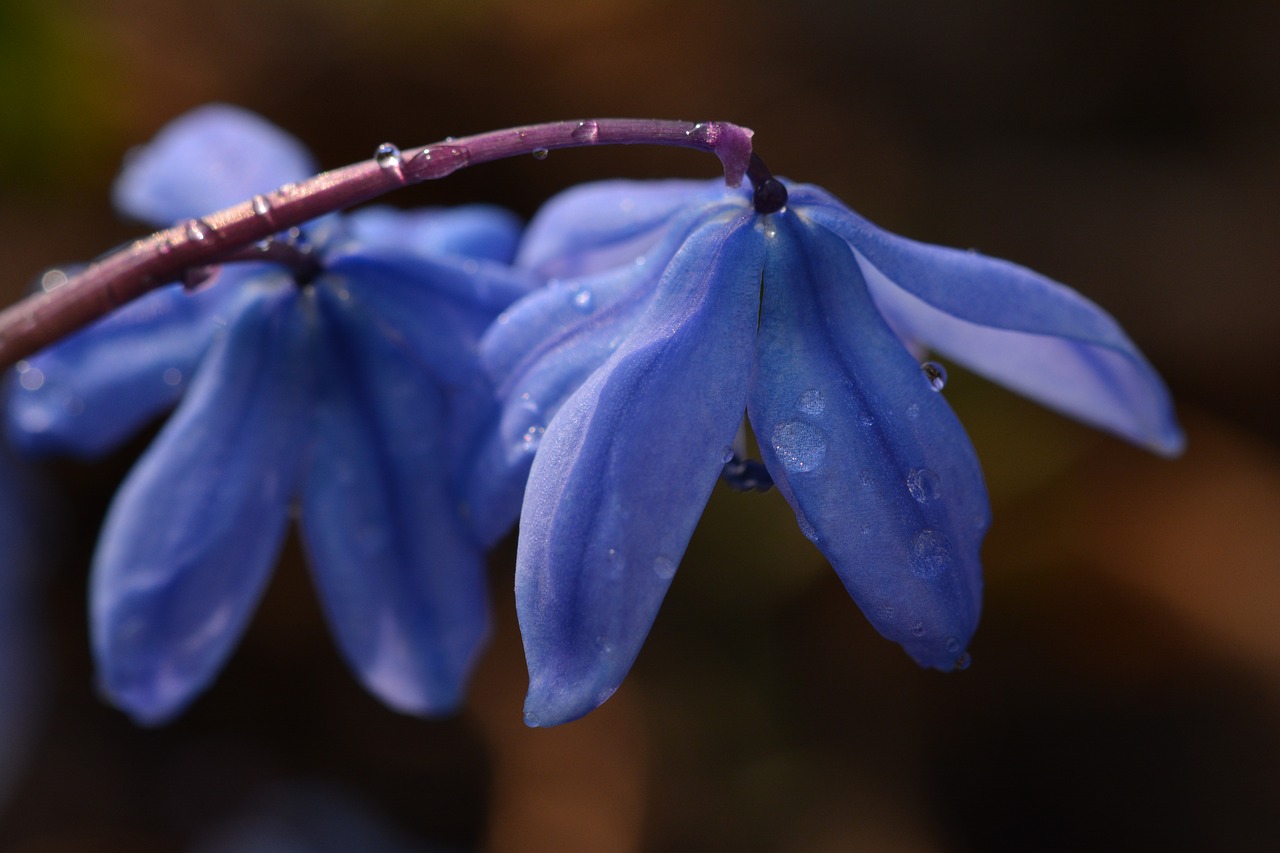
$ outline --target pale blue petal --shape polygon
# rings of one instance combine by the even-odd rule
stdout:
[[[346,225],[355,241],[363,246],[373,248],[389,248],[422,256],[433,257],[452,255],[508,263],[514,258],[523,225],[514,213],[499,207],[487,205],[469,205],[450,209],[403,210],[386,206],[366,208],[346,216]]]
[[[182,219],[198,217],[248,200],[253,194],[269,192],[285,183],[301,181],[316,172],[309,153],[292,137],[252,112],[222,104],[213,104],[194,109],[164,126],[150,143],[132,151],[112,190],[115,208],[139,220],[157,225],[169,225]]]
[[[932,390],[919,365],[875,311],[851,249],[840,238],[789,213],[769,217],[776,230],[766,264],[757,363],[748,411],[767,468],[796,513],[801,529],[824,553],[865,615],[884,636],[900,644],[922,665],[948,670],[958,663],[977,625],[982,587],[979,547],[989,522],[989,510],[980,467],[967,437],[942,395]]]
[[[631,258],[623,266],[583,278],[558,280],[517,303],[501,315],[481,342],[481,359],[496,386],[502,414],[487,433],[467,485],[467,502],[479,541],[490,544],[508,531],[518,516],[528,470],[545,428],[564,402],[626,340],[645,311],[667,264],[698,225],[723,210],[742,210],[742,203],[688,209],[672,219],[659,242],[650,248],[639,265]]]
[[[308,434],[312,330],[292,287],[245,291],[245,307],[210,350],[182,404],[125,481],[110,508],[95,558],[91,583],[91,635],[101,683],[110,699],[142,723],[160,723],[177,714],[213,680],[238,640],[266,584],[285,532],[288,508]]]
[[[854,247],[876,304],[899,333],[1052,408],[1161,453],[1177,454],[1185,443],[1166,386],[1112,317],[1075,291],[1021,266],[972,252],[919,243],[885,232],[853,213],[826,192],[807,186],[793,188],[790,206],[838,234]]]
[[[184,392],[195,369],[217,331],[226,325],[229,308],[247,281],[264,276],[262,265],[221,267],[216,281],[193,292],[175,285],[150,293],[81,331],[27,359],[11,388],[6,416],[8,436],[15,446],[26,453],[63,453],[91,459],[108,452],[174,405]]]
[[[517,259],[517,264],[535,270],[550,278],[578,277],[632,262],[664,237],[663,228],[675,217],[685,211],[727,199],[745,199],[741,190],[728,190],[722,181],[683,181],[634,182],[618,180],[577,186],[554,197],[541,208],[527,229]]]
[[[355,297],[343,301],[327,289],[318,289],[326,331],[321,363],[322,384],[315,417],[316,449],[303,490],[301,524],[322,601],[339,646],[365,686],[392,707],[405,712],[427,714],[452,711],[462,699],[462,689],[486,634],[487,614],[484,553],[466,537],[452,487],[446,397],[404,351],[386,338]]]
[[[532,725],[552,725],[582,716],[607,698],[618,686],[637,655],[719,473],[743,414],[757,319],[761,261],[760,236],[751,228],[752,214],[716,217],[692,236],[667,269],[647,315],[608,361],[568,400],[548,426],[531,472],[522,512],[516,574],[516,602],[530,673],[525,719]]]

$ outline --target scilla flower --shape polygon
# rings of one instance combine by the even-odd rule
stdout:
[[[982,584],[978,550],[990,520],[986,492],[975,451],[940,390],[943,376],[916,356],[925,346],[1052,407],[1160,452],[1176,453],[1183,441],[1161,380],[1109,315],[1072,291],[1024,268],[973,253],[917,243],[883,232],[818,188],[770,181],[757,195],[712,183],[608,183],[571,190],[547,205],[528,229],[518,262],[557,280],[504,312],[481,346],[504,403],[503,417],[471,486],[471,501],[490,538],[511,520],[526,471],[515,590],[531,680],[525,713],[530,725],[556,724],[589,712],[616,690],[639,652],[713,487],[736,456],[735,441],[746,413],[765,467],[793,509],[802,532],[824,553],[867,618],[922,665],[947,670],[967,664],[966,648],[978,622]]]
[[[233,649],[269,579],[294,509],[319,593],[340,649],[367,688],[396,709],[427,714],[452,709],[487,628],[483,554],[468,536],[459,517],[454,470],[466,456],[469,433],[491,401],[474,353],[479,335],[498,311],[529,288],[530,277],[509,269],[519,229],[511,215],[488,207],[449,212],[368,210],[343,218],[329,217],[258,248],[258,262],[226,264],[189,292],[177,284],[154,293],[20,365],[9,431],[26,448],[93,455],[113,446],[179,399],[178,407],[128,477],[110,507],[94,562],[91,591],[92,642],[103,687],[110,698],[142,722],[161,722],[177,713],[210,683]],[[116,188],[116,204],[126,212],[159,225],[180,221],[312,174],[310,160],[296,142],[254,116],[226,107],[208,107],[179,118],[129,160]]]

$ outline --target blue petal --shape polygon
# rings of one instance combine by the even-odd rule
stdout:
[[[8,398],[7,432],[14,445],[26,453],[65,453],[89,459],[109,452],[178,401],[216,332],[226,326],[227,313],[245,282],[263,275],[263,266],[221,267],[218,281],[193,292],[176,285],[148,294],[89,327],[26,360]]]
[[[368,247],[391,248],[421,256],[455,255],[509,264],[514,257],[523,226],[515,214],[502,208],[486,205],[471,205],[451,209],[433,209],[408,211],[382,206],[363,209],[348,216],[345,221],[349,231],[358,243]]]
[[[790,205],[845,238],[854,248],[876,304],[897,331],[1045,405],[1163,454],[1177,454],[1185,444],[1168,392],[1160,378],[1110,315],[1074,291],[1021,266],[975,253],[914,242],[883,231],[857,215],[822,190],[809,186],[793,188]]]
[[[962,656],[978,621],[982,583],[978,550],[990,519],[986,494],[975,453],[954,414],[876,311],[849,246],[830,232],[788,213],[769,217],[767,228],[776,228],[766,264],[756,371],[748,411],[767,469],[795,511],[802,530],[823,551],[866,616],[884,636],[901,644],[920,664],[950,670]]]
[[[238,640],[264,588],[286,528],[287,513],[307,435],[311,330],[291,288],[246,290],[244,309],[211,349],[182,404],[126,480],[108,512],[95,560],[91,584],[92,639],[102,686],[111,699],[141,722],[160,723],[175,715],[211,682]]]
[[[641,256],[642,264],[629,256],[623,266],[578,279],[560,280],[524,299],[502,314],[481,342],[481,357],[503,403],[501,417],[488,435],[469,480],[467,499],[480,541],[491,543],[506,532],[518,516],[528,470],[545,428],[567,398],[626,340],[646,310],[665,268],[696,227],[715,216],[744,209],[741,200],[686,209],[670,222],[657,243]]]
[[[479,339],[501,309],[538,286],[537,280],[526,271],[516,270],[495,262],[456,258],[420,258],[388,250],[335,256],[327,260],[323,283],[339,292],[345,291],[360,299],[387,334],[392,335],[420,361],[443,385],[455,386],[472,382],[480,368],[478,360]]]
[[[663,237],[661,229],[674,217],[684,211],[728,198],[744,198],[741,191],[728,190],[722,181],[672,181],[654,182],[610,181],[578,186],[564,192],[547,202],[528,226],[516,263],[550,277],[576,277],[629,263],[646,252]]]
[[[328,335],[322,358],[322,384],[316,415],[316,454],[304,484],[301,523],[324,607],[342,652],[367,688],[397,710],[414,713],[440,713],[455,709],[486,632],[487,614],[484,555],[465,535],[452,485],[445,396],[399,347],[386,338],[355,297],[344,301],[324,287],[317,290]]]
[[[750,223],[754,215],[722,213],[696,232],[672,261],[645,316],[633,333],[563,406],[547,428],[531,472],[523,506],[516,572],[516,600],[531,680],[525,711],[530,725],[556,725],[587,713],[613,693],[634,661],[724,462],[724,455],[742,420],[757,318],[762,246]]]
[[[141,221],[159,225],[167,225],[244,202],[257,193],[265,193],[285,183],[301,181],[316,171],[308,153],[295,139],[253,113],[229,105],[211,104],[187,113],[166,125],[149,144],[132,151],[112,190],[116,208]]]

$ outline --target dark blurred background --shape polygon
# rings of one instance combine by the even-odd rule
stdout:
[[[184,110],[215,99],[253,108],[301,138],[327,168],[364,158],[387,139],[404,146],[531,121],[613,115],[730,120],[755,128],[757,149],[777,174],[821,184],[895,232],[1011,258],[1069,283],[1113,312],[1171,383],[1190,441],[1185,457],[1168,462],[1073,424],[954,368],[947,392],[984,460],[996,520],[985,547],[988,596],[969,671],[950,676],[920,670],[867,625],[778,496],[716,492],[642,655],[622,690],[589,718],[547,732],[522,726],[525,677],[510,595],[513,541],[494,552],[495,638],[460,717],[432,722],[397,715],[364,694],[338,660],[293,544],[250,631],[218,683],[173,725],[143,731],[96,698],[85,624],[86,565],[104,505],[143,441],[94,466],[49,465],[53,552],[22,590],[40,625],[8,644],[39,659],[43,680],[18,691],[20,728],[0,763],[0,851],[249,850],[236,828],[275,827],[273,849],[573,850],[1280,850],[1280,427],[1274,371],[1280,368],[1280,4],[1258,0],[1108,2],[1071,0],[570,1],[552,4],[491,0],[212,0],[198,4],[134,0],[5,0],[0,6],[0,265],[7,302],[50,265],[90,258],[140,232],[111,211],[108,188],[124,153]],[[578,181],[609,177],[715,176],[715,159],[685,151],[640,148],[559,152],[477,168],[391,198],[398,205],[499,202],[528,217],[548,196]],[[338,825],[354,833],[379,825],[382,839],[340,849],[303,846]]]

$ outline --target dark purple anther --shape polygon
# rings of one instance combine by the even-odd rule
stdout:
[[[758,214],[767,214],[778,212],[786,206],[788,194],[784,185],[773,177],[769,169],[756,154],[752,152],[747,170],[747,176],[751,181],[754,188],[753,205]]]

